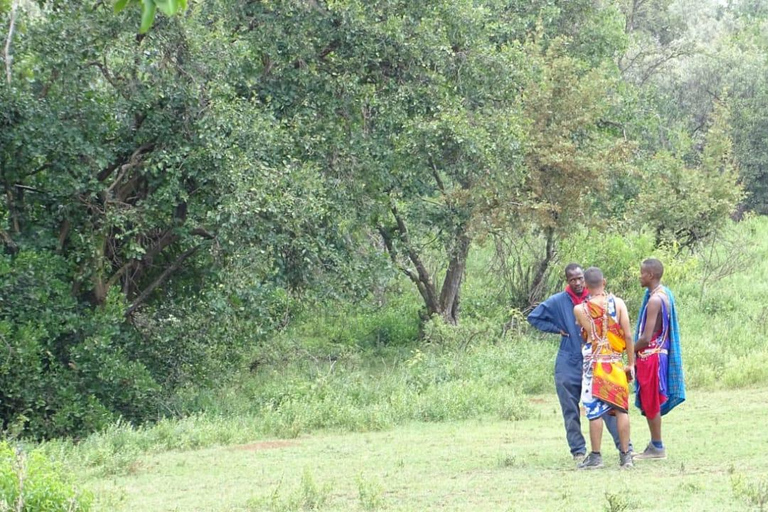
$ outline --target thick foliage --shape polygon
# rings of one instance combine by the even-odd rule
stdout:
[[[50,252],[23,250],[13,258],[5,256],[0,259],[0,333],[3,343],[0,359],[0,413],[5,428],[18,432],[24,429],[29,433],[40,436],[62,435],[101,428],[118,414],[130,419],[141,419],[155,410],[154,396],[158,389],[144,365],[134,360],[131,351],[136,348],[138,339],[123,322],[122,298],[117,294],[111,294],[104,308],[94,310],[73,298],[70,292],[71,283],[65,259]]]

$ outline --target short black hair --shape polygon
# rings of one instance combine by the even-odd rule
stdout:
[[[653,276],[661,280],[664,272],[664,267],[661,261],[657,259],[653,258],[649,258],[642,262],[642,267],[648,269]]]
[[[564,269],[566,280],[567,278],[569,273],[574,271],[577,269],[582,269],[582,266],[577,263],[573,262],[566,265],[565,270]]]
[[[596,288],[603,284],[604,276],[602,272],[599,268],[595,267],[591,267],[586,270],[584,274],[585,280],[587,287],[592,288]]]

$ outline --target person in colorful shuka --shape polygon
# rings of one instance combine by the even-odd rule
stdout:
[[[582,345],[583,365],[582,400],[589,423],[591,452],[577,467],[581,469],[593,469],[602,467],[601,445],[604,417],[615,416],[620,440],[620,467],[630,469],[633,465],[629,447],[630,427],[628,414],[629,400],[628,382],[633,378],[635,353],[627,308],[623,300],[604,291],[606,282],[600,269],[591,266],[585,273],[585,281],[590,294],[590,299],[574,307],[575,318],[582,329],[584,341]],[[623,365],[622,354],[627,351],[628,366]]]
[[[685,400],[685,389],[683,377],[679,329],[674,297],[669,289],[661,284],[664,269],[662,263],[656,259],[647,259],[642,263],[640,273],[640,284],[647,289],[641,309],[636,333],[635,349],[637,353],[636,365],[636,404],[646,418],[651,436],[651,441],[645,450],[634,457],[637,459],[666,459],[666,450],[662,442],[661,427],[661,418]]]
[[[581,429],[579,402],[582,390],[582,369],[581,332],[575,320],[573,308],[587,299],[589,294],[584,285],[584,272],[580,264],[570,263],[565,268],[565,279],[567,284],[564,291],[554,294],[536,307],[529,315],[526,320],[539,331],[561,335],[560,344],[555,363],[554,376],[556,390],[562,412],[567,442],[574,460],[581,461],[586,454],[586,444]],[[610,416],[606,421],[606,426],[613,437],[615,445],[619,448],[619,438],[615,418]]]

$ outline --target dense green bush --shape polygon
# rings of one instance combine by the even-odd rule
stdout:
[[[4,441],[0,443],[0,511],[13,510],[19,512],[86,512],[91,509],[91,496],[87,493],[81,493],[70,483],[61,467],[53,463],[40,450],[34,450],[28,453],[15,448]]]
[[[142,418],[155,408],[152,399],[158,387],[144,366],[130,357],[128,349],[136,340],[124,323],[123,314],[124,308],[119,295],[113,294],[103,308],[94,309],[77,301],[70,293],[68,267],[63,259],[48,251],[21,251],[15,257],[0,255],[0,336],[5,344],[0,356],[0,415],[5,429],[22,430],[34,436],[52,436],[88,432],[102,427],[119,416],[131,419]]]

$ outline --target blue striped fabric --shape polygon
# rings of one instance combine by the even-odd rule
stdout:
[[[684,377],[682,365],[682,357],[680,343],[680,330],[676,310],[674,297],[670,289],[665,286],[664,289],[669,299],[670,307],[669,345],[668,362],[668,379],[667,384],[668,390],[668,398],[666,402],[661,405],[661,415],[665,415],[678,405],[685,401],[686,397]],[[635,337],[635,342],[639,337],[640,320],[645,316],[647,306],[650,296],[650,291],[646,290],[636,328]],[[637,381],[635,381],[635,390],[636,394],[635,405],[640,409],[640,404]]]

